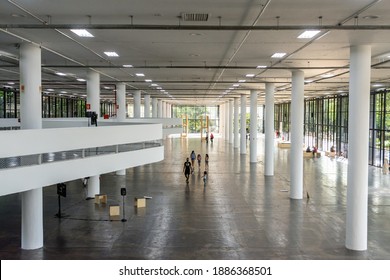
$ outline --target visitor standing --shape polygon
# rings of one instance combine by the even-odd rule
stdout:
[[[205,170],[209,171],[208,170],[209,166],[209,156],[207,153],[205,156]]]
[[[186,179],[187,184],[189,180],[189,176],[191,172],[191,163],[189,162],[189,158],[187,158],[185,164],[184,162],[183,171],[184,172]]]
[[[201,160],[202,158],[200,154],[198,154],[197,157],[199,172],[201,168]]]
[[[194,151],[192,151],[190,156],[191,160],[192,167],[191,174],[194,170],[196,155]]]

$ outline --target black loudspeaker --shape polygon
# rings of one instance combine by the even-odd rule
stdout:
[[[64,183],[60,183],[58,184],[57,185],[57,194],[60,196],[66,197],[66,185]]]
[[[121,195],[124,196],[126,195],[126,188],[121,188]]]

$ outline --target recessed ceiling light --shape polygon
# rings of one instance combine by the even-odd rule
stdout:
[[[231,87],[230,86],[229,90],[233,90],[235,88]]]
[[[68,92],[66,91],[61,91],[62,94],[66,94]]]
[[[321,30],[307,30],[300,34],[297,38],[302,39],[308,39],[312,38],[317,35],[320,31]]]
[[[306,80],[303,82],[308,83],[312,83],[314,81],[312,80]]]
[[[251,78],[255,76],[255,74],[246,74],[246,78],[247,77]]]
[[[324,78],[329,78],[334,76],[335,75],[331,73],[327,73],[320,76]]]
[[[242,79],[237,82],[241,83],[245,83],[247,81]]]
[[[160,90],[162,89],[162,87],[158,87],[155,89]]]
[[[133,66],[134,65],[126,64],[124,65],[123,66],[123,67],[128,68],[132,68]]]
[[[77,81],[83,82],[87,81],[85,79],[79,78],[78,77]]]
[[[237,84],[233,84],[233,87],[239,87],[241,85]]]
[[[10,85],[14,85],[16,83],[12,82],[8,82],[7,84]]]
[[[47,89],[47,91],[53,92],[55,90],[53,89],[49,88],[51,89]]]
[[[116,52],[112,51],[105,51],[107,52],[103,52],[109,57],[119,57],[119,56]]]
[[[202,36],[202,34],[200,33],[190,33],[191,36]]]
[[[136,73],[136,76],[139,77],[143,77],[146,76],[142,73]]]
[[[61,72],[57,72],[54,74],[61,76],[66,76],[66,74]]]
[[[145,82],[152,82],[152,80],[150,79],[145,79]]]
[[[384,85],[382,84],[373,84],[373,87],[382,87]]]
[[[151,84],[152,87],[157,87],[159,85],[157,84]]]
[[[71,29],[71,31],[80,37],[95,37],[92,34],[85,29]]]
[[[279,52],[275,53],[270,57],[275,58],[281,58],[285,56],[287,54],[285,53],[277,53]]]
[[[267,66],[263,65],[258,65],[256,68],[258,69],[267,68]]]

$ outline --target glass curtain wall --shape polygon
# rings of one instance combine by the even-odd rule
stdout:
[[[209,118],[209,124],[210,132],[217,133],[219,132],[219,106],[180,106],[174,105],[172,109],[173,113],[173,118],[184,118],[188,115],[188,133],[200,133],[202,128],[201,119],[205,125],[207,115]]]

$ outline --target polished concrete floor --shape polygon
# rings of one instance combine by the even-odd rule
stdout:
[[[264,166],[263,139],[259,140],[258,164],[249,164],[249,154],[243,155],[222,139],[215,139],[213,144],[201,143],[199,138],[170,138],[165,141],[165,161],[127,170],[126,176],[118,176],[114,173],[101,175],[101,192],[108,195],[108,205],[96,205],[93,200],[85,200],[85,191],[80,180],[67,183],[67,197],[62,199],[62,208],[66,218],[55,218],[58,208],[56,186],[44,187],[44,248],[30,251],[20,249],[20,195],[0,196],[0,259],[199,259],[203,260],[218,259],[384,259],[390,260],[390,175],[382,175],[380,169],[369,167],[368,250],[363,252],[349,251],[345,247],[346,192],[347,162],[326,157],[315,159],[304,159],[304,200],[289,200],[289,149],[275,149],[275,177],[264,177]],[[204,156],[207,152],[210,157],[208,182],[205,187],[201,176],[204,169],[204,161],[200,172],[196,168],[187,185],[182,170],[184,161],[192,150]],[[125,208],[126,222],[121,222],[121,217],[111,220],[108,213],[109,205],[122,204],[121,187],[126,187]],[[134,197],[148,196],[146,208],[134,208]]]

